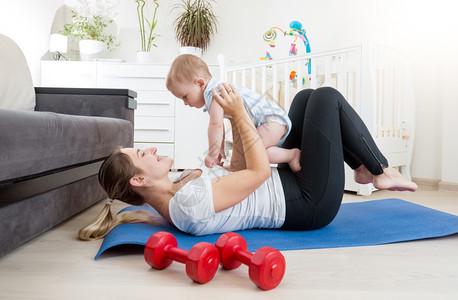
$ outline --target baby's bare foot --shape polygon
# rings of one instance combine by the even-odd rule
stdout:
[[[298,148],[293,148],[295,149],[291,149],[293,156],[292,160],[289,163],[289,165],[292,171],[295,173],[301,170],[300,160],[300,156],[301,152]]]
[[[405,177],[397,170],[391,167],[389,167],[384,169],[384,173],[380,175],[374,176],[373,183],[375,188],[382,190],[401,191],[411,191],[413,192],[417,190],[418,186],[413,182]]]

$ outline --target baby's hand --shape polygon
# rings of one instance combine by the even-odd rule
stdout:
[[[209,168],[213,168],[216,165],[223,166],[224,164],[225,163],[221,160],[226,158],[223,151],[222,155],[221,153],[218,153],[218,156],[216,157],[209,155],[206,156],[204,161],[206,166]]]
[[[204,160],[206,167],[211,168],[213,168],[214,167],[216,163],[215,162],[215,158],[209,155],[207,155]]]

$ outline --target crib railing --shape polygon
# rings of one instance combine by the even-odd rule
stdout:
[[[274,60],[262,61],[255,63],[225,68],[221,75],[222,79],[237,85],[243,85],[265,96],[269,99],[279,104],[286,110],[288,110],[292,99],[297,92],[305,88],[316,88],[322,86],[331,86],[339,90],[352,105],[356,108],[360,100],[360,94],[361,47],[352,47],[331,51],[320,52]],[[311,67],[309,72],[309,63]],[[220,64],[224,64],[220,60]]]
[[[412,96],[406,94],[411,91],[408,86],[406,65],[404,61],[406,58],[392,48],[375,44],[371,48],[372,59],[370,60],[373,66],[371,66],[374,90],[374,105],[376,106],[374,119],[375,125],[375,138],[394,137],[404,139],[408,139],[409,135],[408,124],[407,111],[413,107],[406,107],[405,103],[409,102],[405,99]]]
[[[406,120],[406,110],[412,109],[406,99],[413,96],[405,94],[412,90],[407,87],[405,58],[393,49],[384,45],[372,44],[364,47],[357,46],[278,59],[224,68],[224,63],[220,58],[220,64],[222,68],[221,78],[236,85],[243,85],[279,104],[286,110],[288,110],[292,99],[299,90],[306,88],[317,88],[323,86],[331,86],[340,91],[347,100],[362,117],[373,134],[375,138],[392,137],[407,139],[413,133],[411,120]],[[309,73],[309,63],[311,66]]]

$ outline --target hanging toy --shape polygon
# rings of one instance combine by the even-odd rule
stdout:
[[[286,34],[293,36],[297,37],[295,38],[299,38],[304,41],[303,42],[306,49],[306,53],[310,53],[310,45],[308,39],[306,35],[306,30],[304,29],[302,29],[302,25],[300,22],[296,21],[292,21],[289,25],[290,27],[290,31]]]
[[[297,76],[297,72],[293,70],[293,71],[290,72],[289,77],[290,81],[293,83],[297,82],[296,81]]]
[[[269,41],[276,38],[277,34],[276,33],[273,29],[269,29],[271,30],[266,31],[263,36],[263,38],[265,41]]]
[[[302,29],[302,25],[300,22],[296,21],[292,21],[289,25],[290,27],[290,31],[286,34],[293,36],[295,36],[296,39],[293,41],[295,42],[297,38],[301,39],[303,42],[306,49],[306,53],[311,53],[310,44],[306,35],[306,30]],[[308,74],[311,74],[311,59],[308,59],[306,64],[308,68]]]
[[[264,41],[268,42],[270,47],[275,47],[275,43],[274,41],[277,35],[276,30],[278,30],[283,33],[284,36],[290,36],[294,37],[294,39],[289,50],[289,55],[293,56],[297,55],[298,51],[296,44],[297,38],[302,40],[306,50],[306,53],[311,53],[310,44],[306,35],[306,30],[302,28],[302,24],[297,21],[291,21],[289,24],[289,30],[283,30],[278,27],[272,27],[264,33],[263,37]],[[311,59],[308,59],[305,64],[308,69],[308,74],[311,74]],[[266,57],[260,59],[267,59],[267,54]]]
[[[261,60],[271,60],[274,58],[272,58],[270,53],[268,52],[270,51],[266,51],[266,56],[265,57],[261,57]]]
[[[263,36],[264,41],[269,42],[269,46],[271,47],[275,47],[275,43],[274,41],[277,35],[275,31],[273,30],[269,30],[265,32]]]
[[[292,45],[291,43],[291,47],[289,51],[289,56],[295,56],[297,54],[297,50],[296,45],[294,42]]]

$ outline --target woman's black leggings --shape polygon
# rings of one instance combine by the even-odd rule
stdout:
[[[294,98],[289,111],[289,116],[292,122],[292,130],[282,146],[287,149],[296,148],[301,149],[301,170],[294,174],[287,164],[280,164],[278,168],[286,200],[286,217],[285,222],[281,228],[287,230],[309,230],[321,228],[329,224],[335,217],[340,207],[344,190],[344,160],[353,170],[363,165],[374,175],[383,174],[383,168],[388,167],[388,162],[379,150],[361,118],[338,91],[328,86],[314,90],[310,89],[300,91]]]

